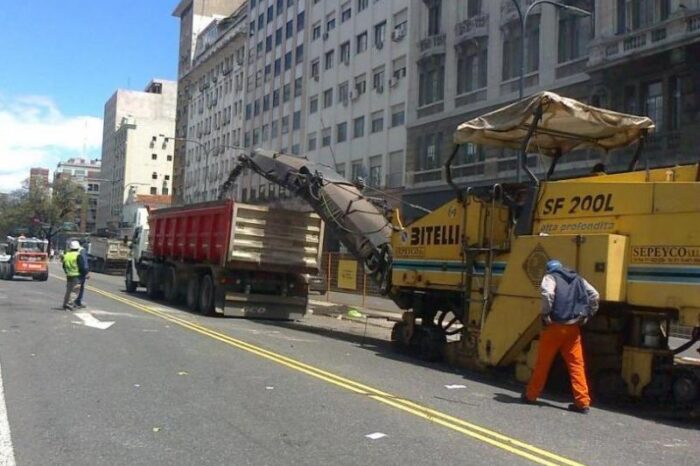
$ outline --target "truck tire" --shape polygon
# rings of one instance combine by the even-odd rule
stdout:
[[[147,288],[146,292],[148,297],[153,300],[156,300],[160,298],[161,294],[160,290],[158,288],[157,282],[157,278],[154,270],[151,270],[148,275],[146,287]]]
[[[130,264],[126,272],[125,281],[126,291],[130,293],[132,293],[136,291],[138,286],[137,281],[136,283],[133,279],[133,274],[132,269]]]
[[[186,301],[188,309],[193,312],[199,312],[199,304],[200,299],[199,294],[199,287],[200,285],[198,276],[193,276],[188,280],[187,287]]]
[[[200,291],[199,309],[202,314],[208,316],[215,316],[215,311],[214,301],[215,295],[215,286],[211,275],[206,275],[202,277]]]
[[[178,291],[176,275],[174,267],[167,267],[163,275],[163,294],[166,301],[170,303],[176,303],[178,300]]]

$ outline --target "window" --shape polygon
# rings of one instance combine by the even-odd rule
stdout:
[[[380,187],[382,183],[382,155],[377,155],[369,158],[369,178],[368,182],[369,186],[374,187]]]
[[[157,160],[157,154],[153,153],[155,154],[152,154],[152,160]]]
[[[264,124],[262,127],[262,141],[265,142],[269,139],[269,129],[270,129],[268,124]]]
[[[402,56],[392,61],[392,76],[397,80],[402,78],[406,76],[406,56]]]
[[[645,84],[643,89],[644,95],[644,113],[654,121],[657,131],[661,132],[665,130],[664,106],[663,95],[663,83],[659,81],[649,83]]]
[[[173,160],[173,156],[171,155],[167,155],[167,161],[171,161]]]
[[[365,117],[364,116],[360,116],[360,117],[354,119],[353,124],[353,137],[356,138],[363,137],[364,135],[365,121]]]
[[[363,73],[355,78],[355,84],[354,86],[356,95],[361,95],[365,93],[366,91],[366,75]]]
[[[440,34],[441,27],[441,1],[434,1],[428,8],[428,35],[431,36],[435,35]]]
[[[286,26],[285,37],[288,39],[292,37],[294,32],[294,27],[293,20],[291,20],[287,22]]]
[[[339,53],[340,57],[340,61],[346,65],[349,65],[350,61],[350,43],[351,42],[347,41],[340,45],[340,49]]]
[[[337,143],[341,143],[347,140],[347,122],[343,122],[336,125],[336,141]]]
[[[442,141],[442,133],[438,133],[434,134],[431,134],[419,139],[418,150],[418,170],[432,170],[440,167],[441,163],[440,156]]]
[[[277,46],[281,44],[282,42],[282,38],[283,32],[281,27],[275,31],[275,45]]]
[[[301,96],[303,83],[302,82],[302,77],[300,77],[295,79],[294,88],[294,96],[297,97]]]
[[[318,78],[320,73],[320,59],[316,59],[311,62],[311,74],[312,78]]]
[[[367,33],[366,31],[356,36],[356,54],[359,54],[363,52],[367,49]]]
[[[277,15],[281,15],[283,13],[284,9],[284,0],[276,0],[276,3]],[[250,5],[253,6],[255,5]]]
[[[291,52],[287,52],[284,57],[284,67],[285,71],[291,69],[292,63],[292,52],[290,51]]]
[[[279,89],[275,89],[273,92],[273,108],[278,107],[280,103],[280,91]]]
[[[287,102],[290,100],[291,96],[291,87],[290,83],[288,83],[283,85],[283,102]]]
[[[481,39],[468,45],[459,49],[457,68],[457,94],[460,94],[487,87],[487,44],[485,39]]]
[[[338,101],[344,104],[348,104],[349,92],[349,85],[347,81],[345,81],[338,86]]]
[[[330,146],[331,142],[331,128],[324,128],[322,131],[322,147],[326,147]]]
[[[302,62],[303,60],[304,47],[302,43],[296,47],[295,56],[295,63],[298,64]]]
[[[309,134],[307,138],[307,149],[308,151],[312,151],[316,149],[317,140],[316,139],[316,133],[314,132]]]
[[[271,78],[272,73],[271,64],[266,64],[264,70],[264,78],[265,82],[268,82]]]
[[[249,32],[249,36],[252,37],[255,35],[256,28],[256,24],[255,21],[251,21],[250,23]]]
[[[323,107],[324,109],[332,106],[333,104],[333,89],[331,88],[326,90],[325,89],[323,96],[323,103],[324,103]]]
[[[389,154],[389,163],[387,173],[386,187],[394,188],[403,186],[403,151],[396,151]]]
[[[333,65],[334,54],[334,50],[331,50],[325,53],[324,66],[324,70],[328,70],[332,69]]]
[[[263,97],[263,112],[268,111],[270,108],[270,95],[268,94]]]
[[[274,16],[274,8],[273,6],[269,6],[267,10],[267,23],[269,23],[273,20]]]
[[[318,110],[318,96],[314,96],[310,98],[309,105],[309,113],[312,114],[316,113]]]
[[[166,181],[170,180],[170,175],[165,175],[164,178]]]
[[[680,128],[681,120],[682,97],[681,90],[681,78],[675,76],[670,78],[669,83],[669,101],[670,107],[668,128],[671,130],[677,130]]]
[[[271,123],[271,138],[276,138],[278,134],[278,127],[279,125],[278,120],[273,120]]]
[[[369,0],[357,0],[357,11],[360,12],[364,10],[368,7]]]
[[[288,116],[284,116],[283,118],[282,116],[281,130],[281,134],[288,134],[289,132],[289,120]]]
[[[377,90],[378,92],[382,92],[384,87],[385,75],[385,67],[381,66],[373,70],[373,89]]]
[[[262,29],[264,27],[265,21],[265,16],[264,14],[260,14],[258,17],[258,25],[257,23],[258,30]]]
[[[591,23],[591,19],[565,11],[559,11],[558,38],[558,63],[563,63],[583,57],[587,55],[587,50],[591,35],[590,27]]]
[[[340,176],[344,178],[345,176],[345,163],[338,163],[340,164],[336,164],[335,170]]]
[[[153,195],[157,195],[157,188],[155,187],[151,187],[150,190],[150,194]]]
[[[375,133],[383,131],[383,111],[372,112],[371,119],[371,133]]]
[[[155,180],[159,177],[158,176],[157,172],[153,172],[152,175],[152,179]]]
[[[274,65],[274,74],[275,76],[279,76],[281,73],[281,58],[280,60],[279,58],[275,60]]]
[[[364,172],[362,164],[362,160],[354,160],[356,161],[352,161],[351,168],[351,180],[354,181],[358,179],[363,177],[363,172]]]
[[[405,114],[404,103],[392,106],[391,111],[391,127],[395,127],[403,125],[405,121]]]
[[[297,32],[301,31],[304,29],[305,19],[305,12],[303,11],[297,15]]]
[[[326,34],[335,28],[335,13],[332,13],[326,16]]]
[[[322,28],[320,22],[318,22],[313,25],[312,34],[312,41],[317,39],[321,37],[321,32]]]
[[[296,130],[300,129],[301,117],[301,112],[299,111],[295,111],[293,115],[293,119],[292,128],[294,130]]]
[[[260,113],[261,106],[260,104],[260,100],[258,99],[257,98],[254,102],[253,106],[254,110],[254,116],[258,116]]]
[[[382,21],[382,22],[374,26],[374,41],[376,49],[382,49],[385,40],[386,28],[386,21]]]
[[[437,61],[424,64],[420,67],[419,74],[419,106],[427,105],[444,100],[444,60]]]
[[[669,16],[670,12],[670,0],[617,0],[617,15],[618,33],[622,34],[651,26],[656,23],[666,20]]]
[[[345,4],[341,6],[341,23],[343,23],[347,21],[351,18],[352,14],[352,12],[350,2],[346,2]]]
[[[512,79],[520,75],[521,53],[521,41],[520,26],[514,23],[508,25],[504,28],[502,74],[502,79],[505,81]],[[530,73],[538,70],[539,62],[539,17],[534,17],[531,22],[528,22],[526,61],[526,73]]]

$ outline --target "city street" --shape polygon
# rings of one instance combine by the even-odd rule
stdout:
[[[87,309],[73,313],[59,310],[64,287],[59,266],[53,265],[49,282],[0,281],[0,363],[7,421],[0,402],[0,464],[11,464],[12,451],[18,465],[181,464],[522,464],[698,464],[698,425],[598,409],[585,416],[566,411],[567,398],[545,399],[539,407],[517,404],[520,386],[437,364],[426,365],[391,353],[387,329],[313,315],[298,323],[257,322],[225,318],[208,318],[147,300],[144,293],[126,294],[121,277],[93,274],[86,297]],[[12,441],[6,438],[8,420]]]

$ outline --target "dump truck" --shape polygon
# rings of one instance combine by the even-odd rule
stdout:
[[[361,188],[325,166],[300,158],[261,149],[241,156],[223,187],[229,187],[247,169],[305,199],[348,250],[365,264],[365,268],[387,296],[405,311],[391,333],[394,345],[430,361],[445,357],[452,364],[480,369],[508,368],[523,382],[531,376],[541,327],[539,286],[548,260],[555,258],[582,274],[601,294],[600,310],[582,330],[589,379],[597,399],[636,398],[671,404],[680,410],[700,414],[700,368],[696,360],[676,357],[700,340],[700,163],[637,170],[646,136],[655,129],[651,119],[594,107],[550,92],[543,92],[461,124],[453,134],[454,150],[444,166],[445,176],[454,193],[454,199],[404,226],[399,215],[364,195]],[[518,163],[527,180],[484,186],[459,186],[452,180],[452,162],[463,143],[519,151]],[[578,177],[556,177],[557,162],[574,150],[612,151],[635,146],[625,169],[613,174],[600,172]],[[671,323],[692,327],[692,339],[677,349],[668,346]],[[545,175],[538,178],[527,166],[527,153],[537,153],[551,162]]]
[[[184,300],[190,310],[208,315],[219,315],[273,319],[298,319],[305,315],[308,303],[307,275],[318,273],[324,226],[319,216],[313,213],[250,205],[223,200],[155,210],[135,228],[131,255],[125,277],[127,291],[134,292],[138,286],[144,286],[149,299],[163,298],[172,303]]]
[[[0,279],[11,280],[16,276],[30,277],[34,280],[40,281],[44,281],[48,280],[49,273],[48,268],[48,241],[41,239],[20,236],[18,237],[7,237],[4,253],[0,262]]]
[[[117,272],[121,274],[124,272],[129,258],[130,248],[123,240],[103,237],[91,236],[88,241],[87,253],[90,270],[103,273],[108,272]]]

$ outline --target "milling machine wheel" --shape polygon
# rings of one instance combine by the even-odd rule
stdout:
[[[444,350],[446,343],[446,337],[444,332],[442,329],[432,326],[422,326],[416,328],[416,333],[415,337],[419,339],[418,343],[420,359],[430,362],[440,361],[443,358]]]

